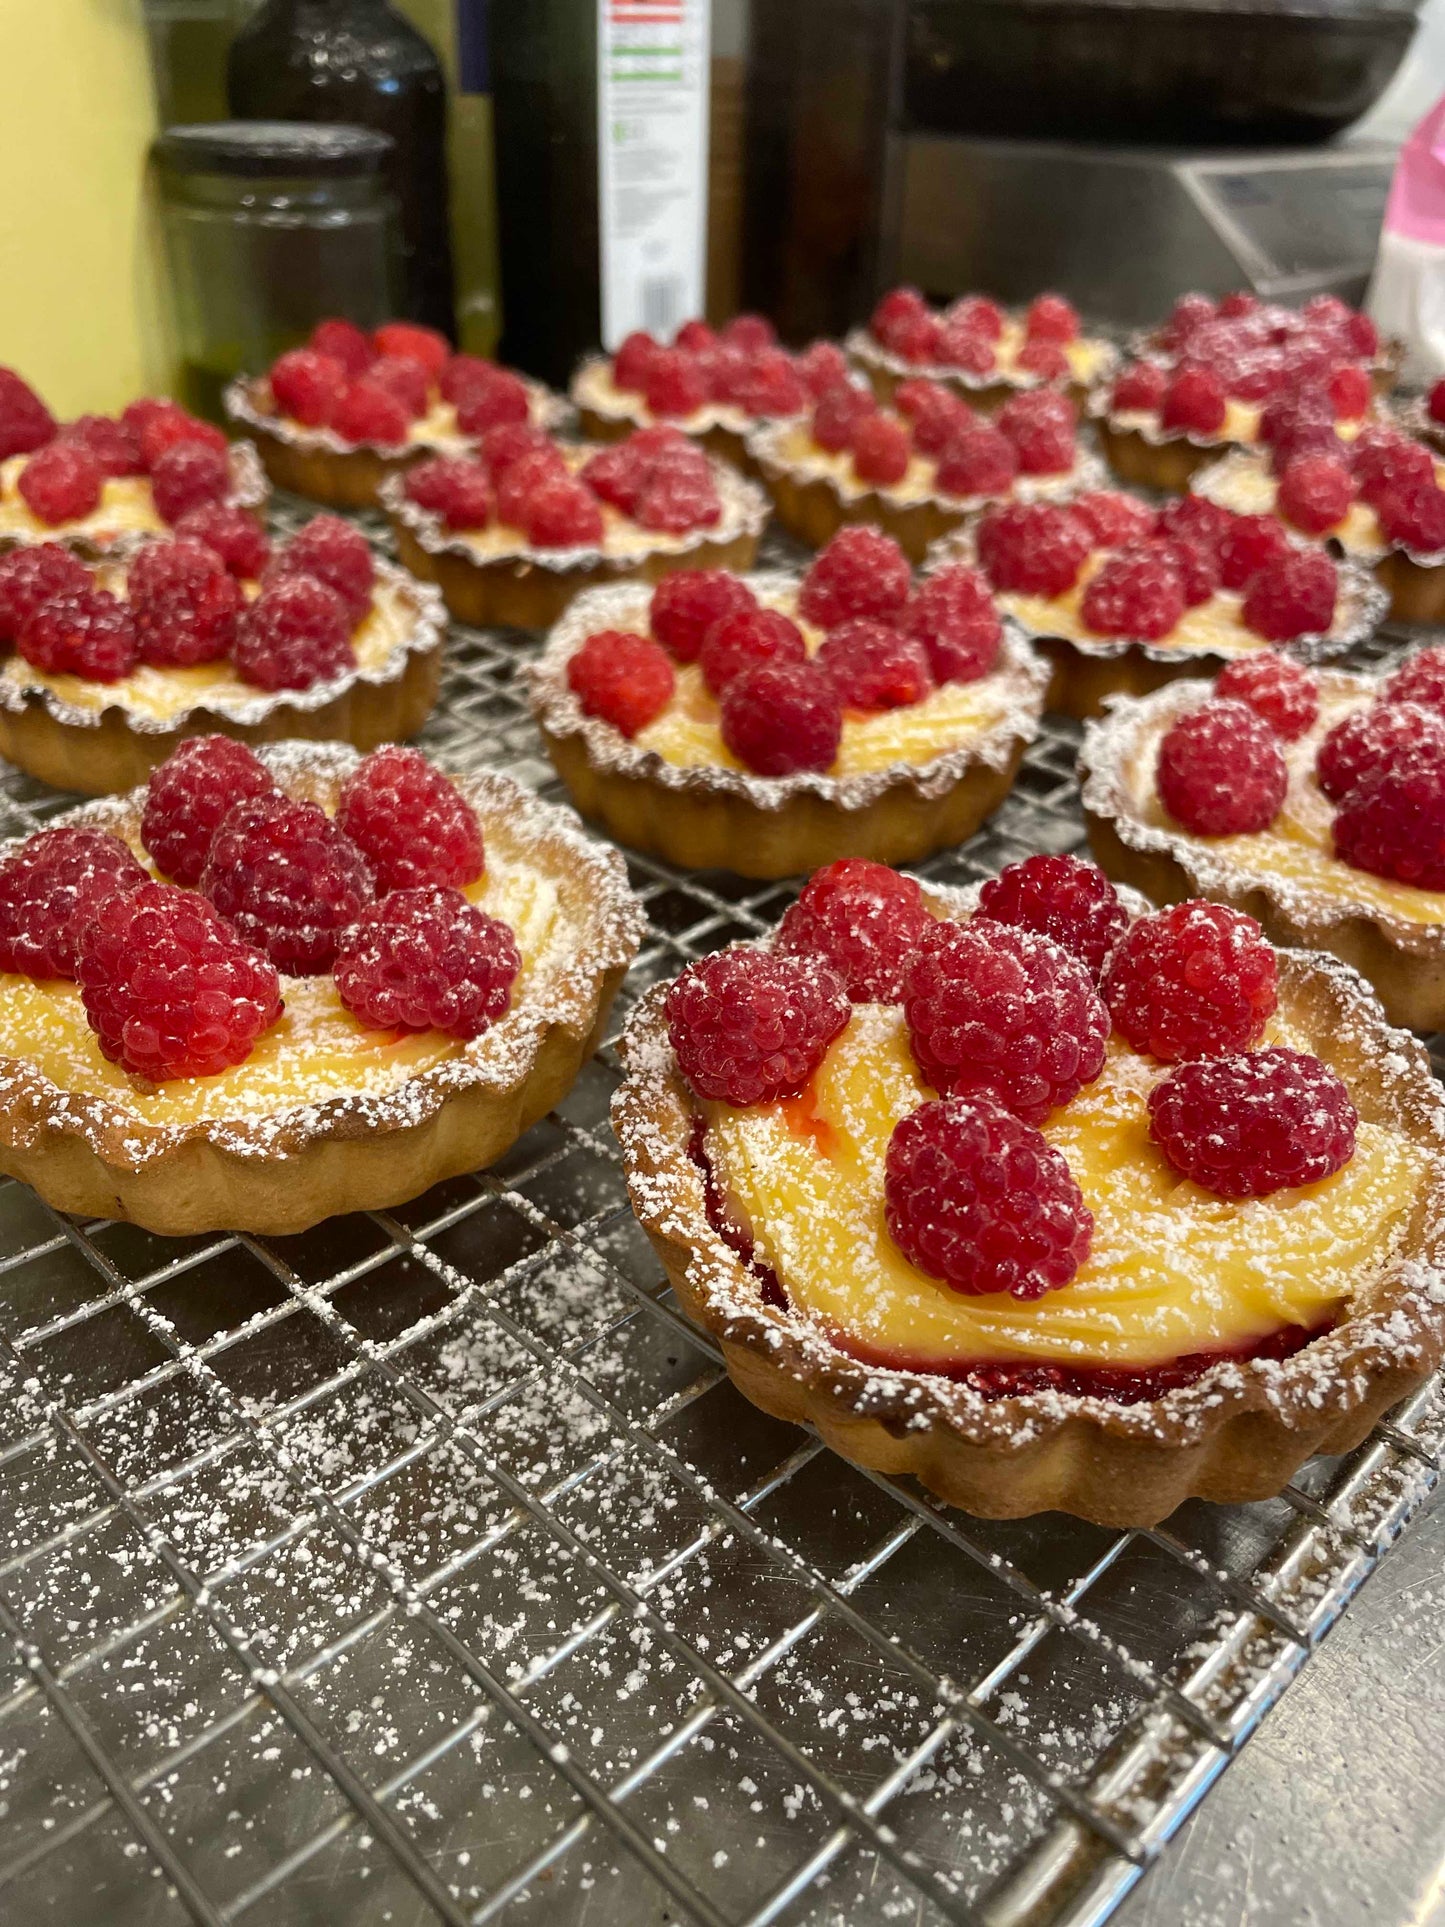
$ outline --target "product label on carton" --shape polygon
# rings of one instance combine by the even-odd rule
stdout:
[[[682,321],[702,313],[705,304],[710,18],[711,0],[598,0],[599,227],[603,342],[610,351],[636,328],[667,338]]]

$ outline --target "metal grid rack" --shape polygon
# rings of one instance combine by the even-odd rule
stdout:
[[[1227,1509],[1190,1504],[1156,1531],[1110,1532],[1059,1516],[992,1524],[947,1511],[916,1487],[862,1474],[740,1399],[707,1341],[683,1320],[629,1211],[605,1114],[618,1066],[609,1042],[562,1105],[489,1173],[447,1183],[401,1210],[337,1220],[301,1237],[162,1239],[126,1226],[62,1219],[13,1182],[0,1187],[0,1912],[15,1927],[99,1911],[107,1923],[528,1922],[614,1927],[1102,1922],[1239,1748],[1434,1486],[1445,1396],[1429,1386],[1347,1460],[1311,1463],[1277,1502]],[[517,688],[525,640],[460,632],[428,747],[457,766],[495,764],[556,793]],[[774,923],[791,891],[635,860],[651,930],[616,1013],[691,957]],[[1074,727],[1051,721],[992,826],[925,873],[964,882],[1032,850],[1078,846]],[[50,816],[64,801],[17,780],[3,805],[5,834]]]

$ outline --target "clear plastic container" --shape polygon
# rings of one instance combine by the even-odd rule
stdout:
[[[175,306],[183,399],[188,407],[220,420],[223,388],[236,372],[259,372],[327,315],[342,315],[367,328],[398,313],[401,273],[399,211],[385,174],[393,143],[386,134],[348,126],[265,122],[220,122],[168,128],[155,140],[152,158]]]

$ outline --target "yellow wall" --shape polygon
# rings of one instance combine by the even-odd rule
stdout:
[[[154,106],[140,0],[0,0],[0,147],[6,176],[0,192],[0,362],[17,368],[40,391],[57,415],[113,411],[138,394],[166,386],[166,353],[161,321],[156,253],[144,209],[144,160],[154,128]]]

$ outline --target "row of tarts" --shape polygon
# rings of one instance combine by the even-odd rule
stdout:
[[[1275,372],[1252,425],[1279,515],[1199,490],[1156,508],[1063,448],[1069,388],[1098,365],[1057,297],[1000,321],[890,297],[854,352],[888,409],[827,354],[786,357],[757,327],[641,347],[578,375],[582,412],[628,414],[626,434],[604,449],[554,443],[532,411],[552,404],[406,330],[330,330],[251,400],[288,398],[289,483],[338,492],[327,458],[397,450],[360,433],[430,422],[473,443],[371,472],[430,584],[378,561],[352,525],[322,514],[274,552],[258,519],[260,466],[165,403],[58,431],[33,396],[0,382],[0,638],[5,748],[51,781],[113,792],[0,852],[0,1164],[59,1208],[162,1229],[290,1231],[345,1209],[384,1207],[494,1159],[563,1096],[598,1039],[645,927],[620,857],[497,772],[452,778],[392,740],[420,725],[436,688],[447,544],[496,590],[569,592],[529,681],[540,732],[574,800],[623,844],[762,877],[817,872],[771,936],[702,959],[643,998],[628,1024],[615,1118],[633,1203],[686,1309],[713,1334],[744,1393],[866,1465],[914,1473],[947,1500],[992,1516],[1061,1508],[1109,1523],[1152,1523],[1186,1498],[1266,1497],[1312,1452],[1347,1450],[1445,1349],[1445,1134],[1420,1030],[1445,1022],[1445,651],[1422,650],[1387,677],[1327,666],[1380,620],[1391,594],[1339,531],[1429,526],[1421,436],[1386,418],[1373,390],[1389,361],[1350,318],[1185,307],[1128,367],[1161,368],[1200,435],[1211,391],[1264,383],[1240,339]],[[943,529],[847,504],[802,576],[748,572],[763,517],[754,418],[768,406],[790,434],[849,427],[842,461],[880,477],[932,439],[938,462],[1001,478]],[[894,867],[966,838],[1006,794],[1046,704],[1094,716],[1080,772],[1096,863],[1038,854],[966,894],[923,885]],[[1372,395],[1322,436],[1315,387],[1357,402],[1357,367]],[[743,418],[745,475],[698,444]],[[51,726],[45,761],[15,731],[35,715]],[[820,383],[811,411],[791,408],[787,376]],[[1222,423],[1251,455],[1244,401]]]

